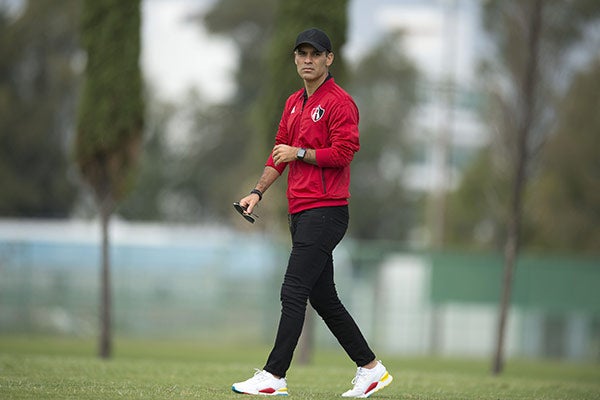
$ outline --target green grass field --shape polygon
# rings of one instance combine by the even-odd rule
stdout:
[[[261,367],[269,349],[255,347],[247,349],[193,342],[115,340],[114,357],[109,361],[102,361],[95,357],[94,341],[51,338],[24,338],[0,336],[0,399],[246,399],[251,397],[235,394],[230,389],[232,382],[245,379],[251,375],[254,367]],[[537,362],[510,360],[502,377],[492,377],[489,373],[489,360],[473,360],[383,357],[386,365],[395,379],[389,387],[374,395],[371,399],[478,399],[571,399],[575,400],[600,399],[600,366],[596,364],[585,365],[553,362]],[[293,365],[288,374],[290,397],[300,399],[339,399],[342,392],[349,388],[356,368],[339,351],[319,350],[311,366]]]

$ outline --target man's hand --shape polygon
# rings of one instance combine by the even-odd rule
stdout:
[[[240,198],[239,204],[243,207],[241,208],[245,208],[245,214],[251,214],[254,208],[258,203],[260,200],[258,194],[249,194],[249,195],[241,199]]]
[[[276,166],[281,163],[285,163],[295,161],[299,148],[281,144],[274,146],[272,153],[273,161]]]

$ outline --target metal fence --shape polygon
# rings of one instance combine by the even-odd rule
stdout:
[[[229,230],[116,222],[112,224],[112,269],[113,315],[116,334],[136,337],[195,338],[199,340],[269,343],[273,340],[279,313],[279,290],[289,250],[289,239]],[[373,346],[387,353],[489,356],[493,349],[502,264],[501,256],[490,254],[433,253],[406,252],[393,243],[357,243],[347,238],[334,253],[338,291]],[[99,268],[100,261],[98,226],[92,222],[42,222],[0,221],[0,335],[25,333],[94,336],[98,330]],[[508,325],[507,350],[509,356],[549,356],[580,360],[600,360],[600,265],[596,259],[523,256],[517,268],[513,304]],[[315,334],[318,345],[338,346],[323,324],[317,323]]]

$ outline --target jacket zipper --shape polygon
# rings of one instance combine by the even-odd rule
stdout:
[[[321,169],[322,189],[323,194],[325,194],[327,193],[326,184],[325,174],[323,169]],[[303,99],[301,110],[301,114],[299,120],[299,124],[302,125],[304,109],[307,102],[307,99]]]

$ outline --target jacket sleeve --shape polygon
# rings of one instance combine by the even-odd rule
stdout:
[[[286,102],[279,124],[278,130],[275,139],[275,145],[282,144],[289,144],[289,139],[287,126],[287,122],[289,115],[290,104],[292,101],[292,95]],[[281,175],[286,167],[288,163],[283,163],[275,166],[271,152],[264,166],[269,166],[277,170]]]
[[[327,168],[332,167],[336,168],[345,167],[349,165],[354,157],[354,153],[358,151],[360,147],[358,126],[359,122],[359,115],[357,105],[350,99],[338,103],[332,110],[329,121],[329,138],[332,146],[325,148],[316,150],[316,159],[318,166]]]

